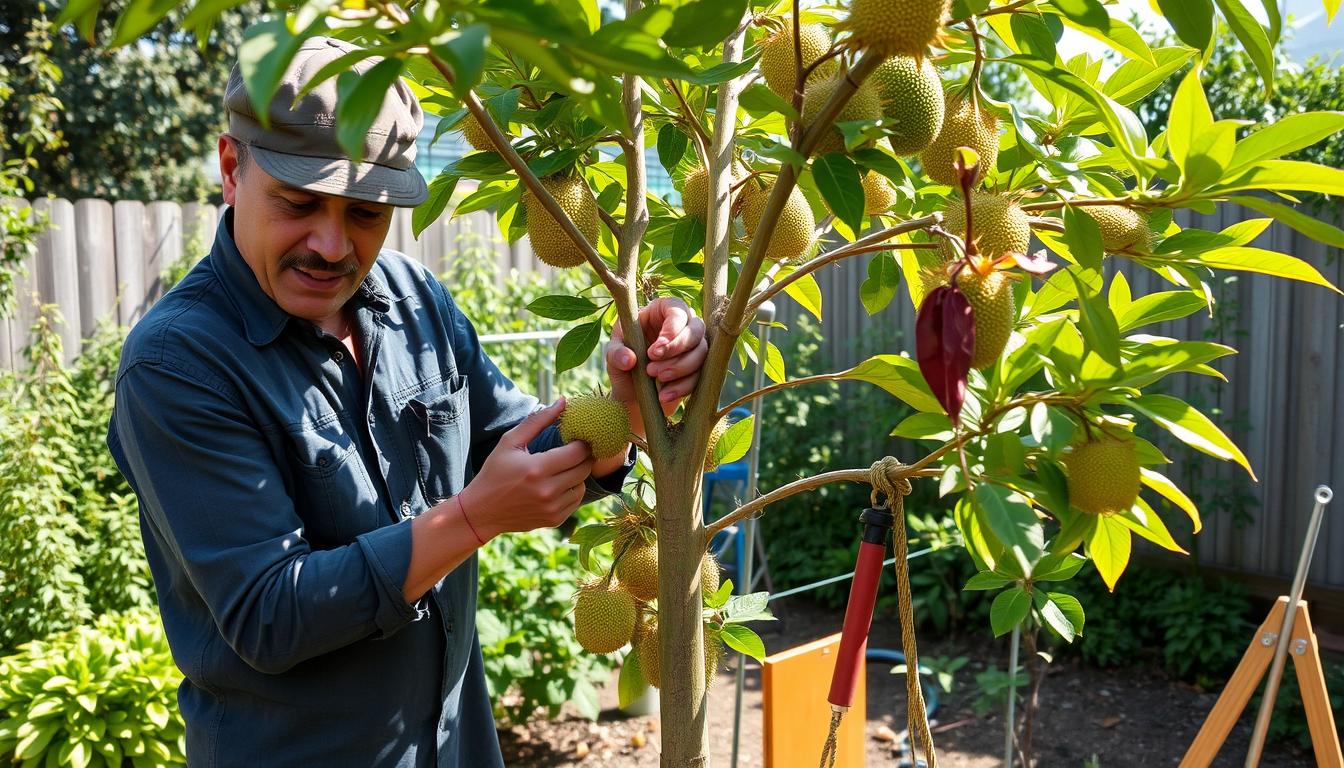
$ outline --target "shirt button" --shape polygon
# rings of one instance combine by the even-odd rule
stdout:
[[[411,517],[411,506],[408,501],[403,501],[400,510],[402,519],[407,519]]]
[[[335,362],[339,363],[343,362],[345,356],[343,351],[338,350],[333,353],[332,358]]]

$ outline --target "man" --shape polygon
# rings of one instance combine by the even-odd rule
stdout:
[[[252,111],[236,67],[225,98],[230,130],[218,143],[226,212],[210,254],[142,319],[125,342],[108,445],[139,497],[142,529],[169,643],[185,678],[179,690],[190,764],[204,766],[490,766],[502,764],[474,625],[477,548],[500,533],[557,525],[586,500],[619,490],[631,453],[596,461],[582,442],[561,446],[554,425],[564,401],[534,412],[535,400],[518,392],[483,352],[473,328],[430,272],[399,253],[381,250],[395,207],[421,203],[427,187],[412,163],[422,115],[405,83],[394,84],[365,140],[363,163],[353,163],[338,148],[334,122],[336,79],[326,81],[290,108],[299,89],[321,67],[351,49],[346,43],[320,37],[304,43],[269,108],[269,128]],[[648,374],[658,379],[667,412],[691,391],[706,353],[703,323],[678,301],[658,300],[639,315],[650,344]],[[615,336],[606,353],[613,391],[640,424],[631,378],[636,356]]]

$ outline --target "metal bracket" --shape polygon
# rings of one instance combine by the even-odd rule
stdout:
[[[1278,633],[1268,632],[1263,635],[1262,636],[1260,641],[1263,646],[1272,647],[1276,642],[1278,637]]]
[[[1300,656],[1305,654],[1308,647],[1307,639],[1299,639],[1294,642],[1292,650],[1294,654]]]

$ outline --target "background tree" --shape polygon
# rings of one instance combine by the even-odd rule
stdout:
[[[157,24],[136,44],[113,49],[92,45],[72,28],[52,29],[47,20],[56,10],[42,0],[13,0],[0,5],[0,67],[15,77],[13,98],[0,100],[0,131],[14,136],[35,118],[64,144],[35,147],[30,175],[33,195],[69,198],[94,197],[110,200],[197,200],[217,193],[205,175],[205,162],[213,153],[215,139],[224,127],[223,90],[246,24],[260,14],[260,3],[242,4],[221,14],[201,45],[195,31],[179,29],[183,13],[173,13]],[[29,55],[38,40],[50,46],[49,61],[61,74],[51,94],[67,108],[51,108],[37,115],[21,106],[40,86],[31,73],[39,63]],[[104,40],[113,34],[119,10],[136,6],[133,2],[110,3],[87,21]]]
[[[581,644],[608,652],[635,641],[622,670],[622,694],[660,683],[664,767],[707,763],[706,670],[726,645],[759,657],[764,645],[742,623],[763,616],[763,595],[729,596],[703,558],[710,537],[790,496],[833,482],[870,482],[898,502],[904,481],[936,477],[976,571],[964,588],[992,592],[990,622],[996,635],[1024,625],[1029,640],[1043,627],[1068,641],[1084,630],[1084,607],[1063,587],[1089,559],[1112,590],[1128,565],[1133,535],[1178,551],[1160,512],[1188,515],[1198,527],[1198,509],[1161,470],[1167,458],[1133,429],[1148,423],[1195,449],[1251,469],[1244,455],[1209,418],[1178,398],[1143,391],[1172,374],[1219,375],[1208,363],[1234,351],[1223,345],[1153,336],[1148,325],[1208,309],[1215,269],[1260,272],[1332,288],[1314,267],[1294,257],[1249,246],[1273,218],[1322,240],[1344,234],[1295,210],[1292,193],[1344,194],[1344,170],[1280,158],[1344,130],[1344,113],[1302,113],[1239,135],[1242,122],[1215,119],[1196,71],[1180,79],[1163,135],[1149,136],[1132,107],[1212,45],[1216,17],[1213,3],[1169,4],[1179,44],[1155,49],[1097,0],[853,0],[840,8],[742,0],[626,1],[624,18],[603,20],[595,1],[464,2],[352,0],[338,7],[310,2],[249,29],[240,50],[248,89],[256,103],[268,103],[290,58],[305,36],[332,31],[361,45],[313,77],[338,79],[340,137],[353,154],[392,80],[406,74],[424,106],[479,149],[442,171],[413,219],[417,230],[444,213],[493,208],[508,239],[529,234],[535,254],[559,269],[586,268],[588,288],[531,302],[533,313],[575,323],[556,349],[560,370],[582,363],[615,321],[642,362],[648,343],[634,319],[638,303],[654,295],[681,295],[706,317],[710,349],[697,390],[671,419],[662,418],[654,380],[635,377],[648,448],[622,514],[576,532],[580,558],[596,571],[575,608]],[[704,467],[746,449],[751,425],[719,431],[723,388],[733,360],[759,359],[772,384],[757,395],[841,378],[869,382],[915,411],[881,428],[932,446],[919,460],[835,470],[786,484],[706,525],[698,505]],[[868,257],[868,277],[858,298],[872,314],[887,308],[903,278],[919,311],[912,358],[890,349],[846,371],[790,379],[783,354],[751,333],[755,308],[785,295],[822,317],[814,271],[855,255]],[[1278,18],[1259,26],[1239,0],[1217,3],[1270,93]],[[1267,217],[1211,233],[1173,225],[1172,209],[1208,210],[1225,201],[1251,200]],[[1035,96],[1020,103],[997,103],[981,88],[986,66],[1020,69]],[[179,3],[133,3],[119,19],[112,43],[128,44]],[[1084,53],[1064,61],[1057,48],[1066,27],[1090,36],[1125,58],[1114,70]],[[1170,289],[1136,297],[1122,274],[1107,278],[1107,256],[1153,270]],[[646,145],[681,185],[681,207],[647,193]],[[230,0],[202,0],[182,22],[199,30]],[[99,0],[77,0],[63,16],[88,32]],[[605,607],[606,624],[584,623],[584,595]],[[481,185],[461,200],[453,192],[462,178]],[[853,509],[843,509],[834,525],[853,529]],[[1026,254],[1032,234],[1052,253]],[[913,637],[905,637],[907,662],[917,669]]]

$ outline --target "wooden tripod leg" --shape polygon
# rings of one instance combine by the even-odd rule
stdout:
[[[1326,688],[1319,650],[1305,601],[1300,601],[1295,618],[1289,653],[1293,661],[1305,710],[1317,765],[1323,768],[1344,768],[1344,759],[1341,755],[1341,746]]]
[[[1272,642],[1266,645],[1263,641],[1266,636],[1274,636],[1281,630],[1288,599],[1281,596],[1275,603],[1269,614],[1256,631],[1246,651],[1180,764],[1179,768],[1207,768],[1213,761],[1264,675],[1272,659],[1276,643]]]

